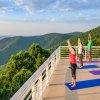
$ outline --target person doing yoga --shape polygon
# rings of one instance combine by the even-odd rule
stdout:
[[[83,52],[83,47],[81,46],[83,46],[81,41],[79,37],[78,39],[78,53],[80,65],[80,68],[84,67],[83,66],[83,53],[82,50]]]
[[[69,50],[70,54],[69,56],[71,67],[72,81],[71,85],[73,85],[70,87],[75,87],[76,85],[76,70],[77,66],[76,61],[75,49],[71,46],[71,44],[69,40],[67,40]]]
[[[89,33],[88,40],[88,45],[87,43],[88,51],[88,56],[89,62],[92,62],[92,39],[90,34]]]

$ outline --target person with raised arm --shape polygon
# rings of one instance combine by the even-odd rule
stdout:
[[[70,60],[71,67],[72,81],[71,85],[73,85],[70,87],[75,87],[76,85],[76,67],[77,69],[76,58],[75,50],[71,45],[71,44],[69,40],[67,40],[69,52],[70,52],[69,58]]]
[[[89,62],[92,62],[92,38],[90,34],[89,33],[88,40],[88,45],[87,43],[88,51],[88,56]]]
[[[81,41],[79,37],[78,40],[78,53],[80,65],[80,68],[84,67],[83,66],[83,52],[82,54],[83,49],[82,51],[83,47],[81,46],[83,46]]]

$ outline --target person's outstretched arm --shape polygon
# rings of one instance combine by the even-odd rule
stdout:
[[[81,42],[80,38],[78,38],[78,46],[79,46]]]
[[[70,53],[74,54],[75,53],[73,49],[69,40],[67,40],[68,46]]]
[[[92,40],[91,34],[90,33],[89,36],[91,42]]]

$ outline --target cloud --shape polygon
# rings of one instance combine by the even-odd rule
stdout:
[[[11,15],[9,14],[8,17],[4,17],[5,19],[12,20],[23,20],[23,18],[24,16],[25,20],[35,22],[33,21],[37,22],[35,21],[39,22],[41,21],[48,22],[46,21],[51,22],[68,22],[68,20],[77,20],[82,19],[82,20],[90,18],[89,19],[95,18],[93,16],[92,18],[92,13],[96,11],[97,12],[93,14],[95,14],[99,12],[100,11],[100,0],[0,0],[0,13],[3,14],[7,13],[8,15],[8,13],[12,13]],[[95,10],[99,9],[98,11]],[[94,11],[92,10],[93,8],[94,10]],[[33,16],[34,14],[34,18]],[[6,1],[8,2],[5,2]]]
[[[24,9],[30,14],[34,14],[33,9],[32,7],[28,5],[24,5],[23,8]]]
[[[0,7],[0,13],[4,14],[9,12],[13,12],[13,8],[11,7]]]
[[[56,1],[53,7],[54,9],[58,9],[59,5],[60,7],[61,1]]]
[[[10,4],[11,0],[0,0],[0,13],[3,14],[9,12],[7,13],[12,12],[13,12],[14,7],[12,5],[11,7],[11,2]]]
[[[89,9],[100,8],[100,0],[12,0],[14,1],[16,5],[25,10],[31,14],[33,14],[39,12],[46,12],[63,11],[67,12],[71,11]]]
[[[100,9],[100,0],[0,0],[0,9],[1,9],[0,11],[3,13],[11,11],[11,7],[13,7],[13,9],[12,9],[13,11],[16,4],[16,7],[23,10],[28,12],[30,14],[40,13],[47,12],[59,12],[57,11],[62,12],[67,12],[76,11],[88,9],[98,9],[96,8]],[[4,9],[7,8],[6,10]],[[8,9],[10,10],[7,10]]]
[[[20,5],[24,4],[27,0],[14,0],[16,4],[16,5]]]

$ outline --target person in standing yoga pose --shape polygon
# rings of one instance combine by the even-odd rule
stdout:
[[[75,49],[71,46],[71,44],[69,40],[67,40],[69,50],[70,54],[69,58],[70,58],[71,69],[72,77],[72,81],[71,85],[73,85],[70,87],[75,87],[76,85],[76,70],[77,66],[76,61]]]
[[[88,40],[88,45],[87,43],[88,51],[88,56],[89,62],[92,62],[92,39],[90,34],[89,33]]]
[[[79,37],[78,39],[78,53],[80,65],[80,68],[84,67],[83,66],[83,59],[82,61],[83,57],[82,50],[83,49],[81,40],[80,39]]]

